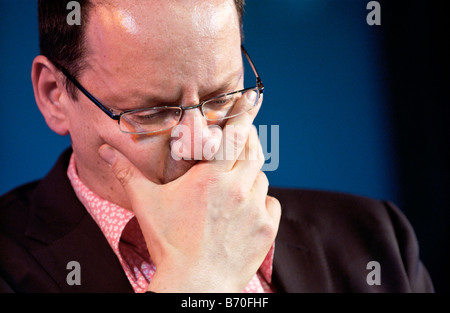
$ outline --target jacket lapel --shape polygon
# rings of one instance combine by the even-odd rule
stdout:
[[[50,172],[39,184],[31,198],[31,208],[26,235],[30,238],[43,243],[31,251],[32,254],[63,292],[133,292],[132,288],[118,260],[98,226],[79,201],[74,192],[66,174],[68,163],[72,150],[67,149]],[[80,266],[80,285],[69,285],[66,278],[73,268],[67,266],[70,261],[77,261]]]

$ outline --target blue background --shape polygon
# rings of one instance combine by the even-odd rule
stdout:
[[[331,189],[398,201],[396,176],[390,153],[389,123],[386,118],[385,86],[382,78],[384,65],[379,53],[378,29],[367,25],[365,3],[360,1],[248,1],[245,17],[245,44],[262,77],[266,87],[264,105],[255,124],[272,125],[280,125],[280,141],[279,168],[273,172],[266,172],[272,185]],[[17,185],[43,176],[50,168],[62,150],[70,144],[69,138],[56,135],[49,130],[35,104],[30,77],[31,62],[38,53],[38,34],[35,1],[1,0],[1,63],[2,69],[0,78],[2,119],[0,167],[0,194]]]
[[[401,143],[402,129],[409,133],[408,123],[399,124],[399,116],[404,116],[397,101],[400,87],[394,84],[397,80],[395,64],[416,48],[401,51],[391,29],[404,29],[415,40],[416,32],[423,32],[422,24],[414,28],[414,20],[407,18],[425,13],[424,5],[410,5],[414,2],[397,1],[401,4],[387,13],[387,2],[382,0],[382,26],[369,26],[366,22],[368,1],[358,0],[248,0],[244,20],[245,44],[266,86],[263,106],[256,121],[259,125],[279,125],[279,169],[266,173],[272,186],[279,186],[334,190],[395,201],[410,219],[417,232],[424,260],[437,284],[446,289],[449,270],[442,272],[448,262],[448,239],[448,191],[441,182],[448,183],[448,168],[442,169],[446,161],[430,159],[408,162],[407,156],[423,153],[422,148]],[[38,54],[37,1],[0,0],[1,75],[0,80],[1,103],[0,156],[0,194],[28,181],[43,177],[52,166],[61,152],[71,144],[69,138],[59,136],[50,131],[35,104],[30,77],[32,59]],[[421,185],[407,185],[411,180],[406,174],[426,164],[431,165],[426,173],[439,173],[431,177],[420,178],[420,181],[434,182],[440,194],[433,194],[435,188],[423,196],[424,200],[431,198],[435,200],[432,208],[423,207],[413,198],[423,189]],[[425,128],[429,130],[439,112],[434,112]],[[431,56],[413,60],[419,64]],[[442,155],[440,149],[432,155]],[[437,137],[431,132],[427,138]],[[426,33],[419,38],[428,38]]]

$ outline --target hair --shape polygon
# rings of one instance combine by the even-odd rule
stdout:
[[[77,0],[81,8],[81,25],[69,25],[66,20],[68,13],[67,5],[71,0],[38,0],[39,45],[41,54],[47,57],[58,69],[64,68],[76,78],[78,77],[86,66],[85,58],[86,44],[85,30],[88,23],[89,14],[91,9],[94,5],[92,0]],[[243,39],[243,17],[245,0],[234,0],[238,15],[241,31],[241,36]],[[64,83],[69,94],[73,99],[77,99],[76,87],[66,78]]]

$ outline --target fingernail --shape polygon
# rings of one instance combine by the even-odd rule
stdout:
[[[99,152],[100,157],[111,166],[113,165],[116,158],[115,151],[110,147],[106,145],[100,147]]]
[[[250,102],[254,103],[256,99],[256,92],[254,91],[250,91],[246,93],[247,100]]]

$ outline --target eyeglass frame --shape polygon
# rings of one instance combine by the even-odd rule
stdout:
[[[197,104],[189,106],[160,106],[145,108],[125,110],[119,113],[113,113],[111,108],[106,107],[85,88],[81,84],[76,78],[67,71],[64,67],[53,61],[52,61],[71,82],[92,102],[107,115],[113,120],[117,120],[120,128],[120,122],[122,115],[152,109],[163,109],[174,108],[181,109],[181,113],[178,122],[174,125],[166,129],[146,132],[126,132],[120,129],[122,133],[141,134],[149,134],[167,130],[176,126],[182,119],[184,111],[202,107],[205,102],[218,98],[240,93],[244,93],[249,90],[257,88],[259,93],[259,96],[263,94],[264,90],[264,85],[256,68],[248,53],[242,44],[241,46],[241,50],[246,57],[256,77],[256,86],[246,88],[228,93],[223,94],[204,100]],[[224,119],[228,119],[235,116],[223,118]]]

